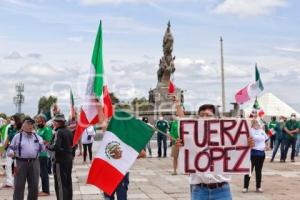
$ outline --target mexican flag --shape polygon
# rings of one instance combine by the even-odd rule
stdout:
[[[84,103],[82,106],[80,114],[80,118],[77,124],[76,131],[73,140],[73,145],[77,144],[80,137],[83,132],[88,126],[93,125],[99,122],[99,115],[98,117],[99,109],[99,103],[102,103],[104,108],[105,117],[107,118],[111,117],[113,112],[112,110],[113,108],[111,104],[109,93],[107,87],[103,83],[104,78],[103,74],[104,72],[103,63],[102,40],[102,31],[101,20],[100,23],[96,39],[94,46],[92,57],[92,62],[90,68],[90,72],[86,90],[86,98]]]
[[[73,93],[71,88],[70,90],[70,112],[71,120],[74,116],[75,118],[75,107]]]
[[[144,122],[135,118],[131,115],[123,111],[116,111],[108,126],[107,130],[104,134],[103,140],[101,142],[100,146],[91,166],[88,177],[87,182],[89,184],[95,185],[109,195],[113,193],[117,187],[136,160],[139,154],[151,138],[154,131]]]
[[[257,101],[257,97],[256,99],[253,106],[253,111],[256,112],[259,117],[262,118],[264,115],[265,114],[263,110],[259,104],[258,99]]]
[[[169,94],[174,94],[175,92],[175,86],[172,81],[169,82],[169,86],[168,90]]]
[[[257,65],[255,67],[255,82],[247,85],[247,86],[243,88],[239,91],[237,93],[235,96],[235,99],[237,103],[242,104],[258,96],[264,89],[264,88]]]

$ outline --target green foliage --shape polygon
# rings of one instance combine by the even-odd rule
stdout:
[[[120,102],[118,98],[116,97],[114,93],[109,93],[111,100],[113,105],[118,104]]]
[[[51,106],[57,103],[57,97],[53,96],[49,96],[48,98],[44,96],[39,99],[38,108],[38,114],[41,113],[50,113]]]
[[[0,113],[0,117],[4,119],[7,119],[7,115],[4,113]]]
[[[146,111],[151,110],[153,109],[153,105],[149,103],[147,99],[144,97],[140,98],[134,98],[131,103],[132,107],[133,107],[134,111]]]

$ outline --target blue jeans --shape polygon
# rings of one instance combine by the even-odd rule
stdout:
[[[296,156],[298,156],[300,152],[300,133],[298,133],[297,136],[296,149]]]
[[[227,183],[222,186],[223,187],[213,189],[205,188],[207,187],[202,187],[198,185],[191,185],[191,200],[231,200],[232,198],[230,188],[228,183]]]
[[[275,140],[275,144],[274,146],[271,160],[274,160],[275,157],[279,147],[280,145],[280,152],[281,152],[280,156],[280,160],[283,160],[284,152],[284,147],[285,143],[284,139],[277,139]]]
[[[114,196],[116,192],[117,200],[127,200],[127,193],[129,182],[129,173],[127,173],[121,182],[118,186],[115,192],[110,196],[104,193],[104,199],[107,200],[113,200],[115,199]]]

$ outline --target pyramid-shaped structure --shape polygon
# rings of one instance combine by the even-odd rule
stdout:
[[[299,118],[299,114],[297,111],[287,104],[271,93],[265,93],[265,94],[258,98],[258,101],[260,106],[264,111],[265,112],[265,116],[284,116],[289,117],[292,113],[296,113]],[[245,116],[249,116],[253,108],[253,104],[251,104],[245,108],[244,111],[245,112]]]

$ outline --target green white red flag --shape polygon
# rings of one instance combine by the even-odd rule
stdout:
[[[83,132],[88,126],[93,125],[99,122],[98,109],[99,111],[99,103],[102,103],[104,109],[104,113],[106,113],[105,117],[108,118],[112,116],[113,110],[112,112],[113,107],[112,107],[107,86],[104,86],[103,82],[104,78],[103,56],[102,47],[102,26],[100,20],[100,23],[96,39],[94,46],[92,57],[92,62],[90,68],[90,72],[86,90],[86,96],[85,101],[81,108],[80,116],[79,120],[77,124],[76,131],[73,140],[73,145],[76,145],[79,139]]]
[[[106,193],[110,195],[114,192],[117,187],[136,160],[139,154],[150,140],[154,131],[152,128],[142,121],[135,118],[131,115],[123,111],[116,111],[109,123],[107,130],[104,135],[97,153],[92,163],[86,183],[94,185]]]
[[[257,114],[261,119],[263,117],[265,113],[264,112],[264,111],[261,106],[260,106],[258,101],[256,97],[253,107],[253,112],[257,113]]]
[[[255,82],[247,85],[247,86],[243,88],[239,91],[237,93],[235,96],[235,99],[238,104],[242,104],[258,96],[264,89],[264,88],[260,75],[257,65],[255,67]]]
[[[71,88],[70,91],[70,116],[72,120],[75,116],[75,106],[73,93]]]

